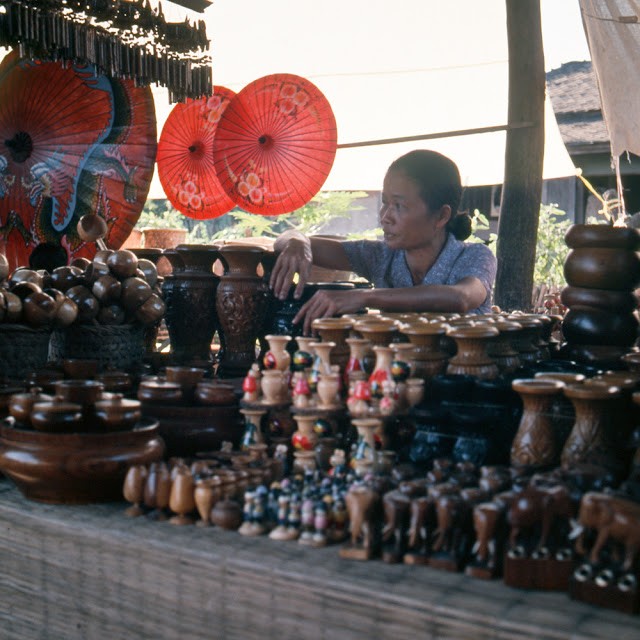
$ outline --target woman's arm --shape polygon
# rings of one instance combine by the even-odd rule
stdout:
[[[351,269],[349,261],[340,241],[332,239],[312,236],[308,237],[297,231],[291,230],[284,233],[277,238],[274,244],[274,251],[279,255],[271,273],[270,284],[275,296],[281,299],[286,298],[293,280],[294,275],[298,272],[299,278],[294,295],[298,299],[302,294],[305,285],[308,280],[312,265],[333,269],[349,271]]]
[[[465,313],[480,306],[486,298],[487,290],[480,280],[474,277],[467,277],[452,285],[421,285],[399,288],[361,289],[345,291],[319,290],[308,302],[303,305],[294,319],[294,323],[303,321],[303,334],[311,334],[311,322],[316,318],[355,312],[365,307],[375,308],[384,311],[404,312],[417,311],[437,311]]]

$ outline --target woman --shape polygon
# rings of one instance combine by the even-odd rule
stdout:
[[[296,231],[285,232],[275,242],[274,249],[279,254],[271,275],[270,283],[275,295],[282,300],[287,296],[295,273],[300,274],[294,295],[299,298],[308,279],[312,264],[338,270],[350,270],[370,281],[375,288],[344,291],[320,290],[303,305],[294,319],[294,323],[303,322],[303,332],[309,335],[314,318],[354,312],[364,307],[376,308],[384,311],[434,311],[468,313],[485,313],[490,311],[493,284],[496,273],[496,258],[484,244],[463,242],[471,233],[470,216],[458,212],[462,190],[458,168],[449,158],[431,150],[415,150],[395,160],[388,169],[383,185],[382,202],[379,218],[384,237],[383,241],[338,241],[326,238],[308,237]]]

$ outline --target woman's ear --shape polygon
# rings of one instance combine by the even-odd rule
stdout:
[[[451,218],[452,212],[451,206],[445,203],[438,212],[437,228],[442,228],[446,226]]]

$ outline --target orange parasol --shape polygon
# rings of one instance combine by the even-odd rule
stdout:
[[[77,222],[85,214],[96,213],[106,220],[108,231],[105,240],[109,247],[118,248],[124,241],[137,221],[145,202],[153,172],[156,148],[156,125],[152,94],[149,88],[135,87],[133,80],[117,80],[95,73],[95,67],[21,59],[14,53],[5,58],[0,66],[0,241],[4,241],[6,254],[12,268],[27,264],[30,254],[37,245],[45,242],[63,246],[69,258],[92,257],[96,251],[95,243],[84,243],[77,233]]]
[[[160,181],[167,196],[175,208],[188,217],[199,219],[207,219],[220,216],[232,209],[236,205],[222,188],[216,175],[213,156],[213,146],[214,136],[219,120],[235,93],[225,87],[215,86],[212,96],[177,104],[170,113],[162,130],[158,146],[157,162]]]
[[[258,79],[243,88],[231,101],[221,117],[214,140],[214,157],[217,174],[223,188],[238,206],[249,212],[267,215],[276,215],[293,211],[307,203],[319,190],[330,172],[335,156],[337,141],[336,123],[330,104],[316,86],[304,78],[290,74],[275,74]]]

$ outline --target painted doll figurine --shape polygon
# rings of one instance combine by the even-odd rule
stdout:
[[[379,402],[379,410],[382,415],[387,416],[392,415],[396,410],[395,385],[391,380],[385,380],[382,384],[382,396]]]
[[[290,495],[283,493],[278,498],[277,525],[269,534],[269,538],[276,540],[284,540],[289,539],[287,528],[289,515]]]
[[[300,520],[301,528],[301,533],[299,539],[299,544],[311,544],[313,540],[314,526],[314,502],[312,497],[309,495],[303,499],[301,507],[301,516]]]
[[[261,375],[259,367],[255,362],[251,367],[243,381],[242,388],[243,392],[244,392],[242,400],[248,403],[255,403],[259,401],[260,393],[260,381]]]
[[[329,523],[328,510],[327,503],[323,500],[321,500],[316,503],[314,510],[314,522],[313,520],[314,532],[312,538],[312,546],[319,547],[327,545],[327,531]]]
[[[261,535],[265,533],[266,527],[268,493],[267,486],[261,485],[255,490],[254,505],[252,516],[252,535]]]
[[[288,537],[285,539],[293,540],[298,538],[300,534],[301,520],[301,508],[302,502],[300,494],[296,491],[294,491],[291,496],[288,519],[287,528]]]
[[[255,493],[252,491],[246,491],[244,495],[243,517],[243,521],[238,531],[241,535],[253,535],[253,515],[255,500]]]
[[[292,383],[293,385],[292,393],[293,405],[297,408],[308,408],[310,405],[312,396],[311,389],[309,385],[307,377],[304,371],[296,371],[293,375]]]
[[[340,496],[333,501],[332,516],[332,526],[330,534],[331,541],[340,542],[346,539],[348,532],[348,514],[344,497]]]

